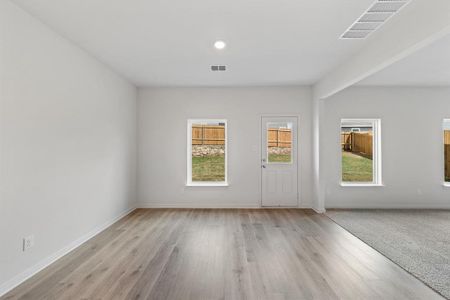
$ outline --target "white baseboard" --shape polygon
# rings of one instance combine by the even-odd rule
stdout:
[[[203,209],[201,208],[207,209],[211,208],[222,209],[253,209],[266,208],[259,205],[244,205],[232,203],[225,205],[221,204],[217,204],[201,205],[193,203],[157,203],[141,202],[137,204],[137,208],[196,208]],[[311,209],[311,207],[295,207],[293,208],[306,209]]]
[[[231,208],[229,209],[235,208],[244,209],[248,208],[249,209],[253,209],[260,208],[259,204],[254,206],[250,205],[239,205],[234,203],[232,204],[225,205],[221,204],[217,204],[201,205],[193,203],[154,203],[142,202],[137,204],[137,208],[214,208],[218,209],[225,208]]]
[[[324,209],[313,208],[315,207],[312,208],[316,213],[321,214],[326,213],[326,210]]]
[[[379,210],[386,209],[409,209],[416,210],[425,209],[423,210],[432,209],[437,209],[446,210],[450,209],[450,204],[432,203],[426,203],[422,204],[414,203],[409,204],[407,203],[392,203],[388,204],[384,203],[378,204],[363,204],[359,203],[355,204],[336,204],[332,203],[327,205],[326,209],[381,209]]]
[[[33,266],[9,280],[0,285],[0,297],[13,289],[31,277],[62,257],[81,245],[101,232],[116,222],[136,209],[134,206],[129,209],[121,213],[117,216],[101,225],[59,250],[48,257],[42,260]]]

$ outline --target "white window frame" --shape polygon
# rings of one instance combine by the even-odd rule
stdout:
[[[342,155],[340,152],[340,181],[341,186],[348,187],[374,187],[383,186],[382,179],[382,162],[381,139],[381,119],[341,119],[340,126],[340,131],[341,133],[342,123],[352,123],[359,124],[370,123],[373,129],[373,182],[346,182],[342,180]],[[340,151],[342,151],[340,146]]]
[[[228,186],[228,150],[228,136],[227,127],[228,127],[226,119],[213,119],[206,118],[202,119],[188,119],[187,124],[187,175],[186,186],[200,186],[213,187]],[[225,172],[225,181],[192,181],[192,124],[201,124],[203,123],[224,123],[225,125]]]
[[[445,142],[445,123],[450,123],[450,119],[446,118],[447,119],[443,119],[442,126],[441,131],[442,129],[442,145],[441,149],[442,153],[442,167],[443,167],[441,175],[442,176],[443,184],[444,187],[450,187],[450,182],[447,182],[445,179],[445,162],[446,164],[445,157],[445,152],[444,148]]]

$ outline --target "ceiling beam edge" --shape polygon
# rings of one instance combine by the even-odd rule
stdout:
[[[368,43],[360,52],[356,54],[348,61],[329,73],[313,86],[314,99],[325,99],[347,88],[427,46],[431,44],[450,33],[450,1],[446,0],[416,0],[411,3],[370,37]]]

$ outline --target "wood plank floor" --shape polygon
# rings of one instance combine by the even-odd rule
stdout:
[[[256,209],[252,210],[198,209],[140,209],[135,211],[27,281],[0,299],[214,299],[442,299],[439,295],[396,265],[324,216],[309,210],[289,209]]]

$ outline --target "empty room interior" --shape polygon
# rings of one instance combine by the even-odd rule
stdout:
[[[0,299],[196,299],[450,299],[450,0],[224,0],[113,0],[0,0]]]

